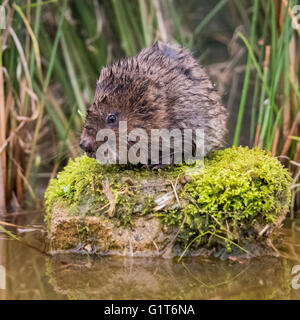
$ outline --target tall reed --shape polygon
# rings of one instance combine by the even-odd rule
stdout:
[[[78,0],[66,1],[19,0],[12,2],[7,0],[2,3],[6,9],[6,29],[0,31],[0,212],[8,208],[15,210],[26,205],[38,205],[37,189],[40,178],[54,176],[61,165],[65,164],[68,157],[78,155],[78,138],[85,115],[85,110],[92,101],[95,84],[101,68],[119,57],[132,55],[158,38],[164,41],[176,41],[192,50],[201,63],[206,64],[217,84],[229,93],[229,101],[239,103],[237,115],[233,111],[231,124],[235,122],[231,143],[237,145],[242,143],[269,149],[274,155],[288,157],[294,176],[294,186],[298,183],[300,168],[295,165],[300,161],[299,123],[300,119],[299,62],[299,29],[293,29],[291,23],[295,16],[292,10],[297,0],[240,1],[236,0],[207,1],[159,0]],[[227,49],[221,62],[213,58],[217,49],[209,48],[212,41],[215,46]],[[293,189],[295,200],[298,186]],[[234,71],[239,76],[234,79]],[[241,91],[238,85],[241,81]]]

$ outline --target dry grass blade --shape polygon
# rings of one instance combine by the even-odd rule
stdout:
[[[20,229],[30,229],[41,230],[43,229],[42,225],[41,227],[29,226],[18,225],[11,223],[10,223],[3,221],[0,220],[0,225],[11,227],[12,227]]]

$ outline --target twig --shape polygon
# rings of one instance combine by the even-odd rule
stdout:
[[[103,192],[106,196],[109,201],[109,206],[110,204],[108,215],[111,217],[113,217],[115,212],[115,194],[111,191],[110,186],[108,179],[106,179],[106,180],[102,182],[103,190]]]

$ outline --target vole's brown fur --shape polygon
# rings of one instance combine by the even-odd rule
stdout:
[[[107,115],[116,114],[119,121],[127,121],[128,132],[135,128],[144,128],[148,133],[152,129],[172,129],[176,128],[183,129],[190,129],[203,128],[205,136],[205,155],[214,150],[223,146],[223,141],[226,131],[227,109],[222,105],[221,100],[203,67],[199,65],[188,51],[176,45],[168,45],[157,41],[152,47],[144,49],[134,57],[122,59],[111,66],[102,69],[96,90],[94,102],[88,110],[85,126],[82,133],[81,146],[91,156],[95,156],[98,145],[95,139],[97,131],[104,128],[112,128],[118,133],[116,124],[107,124]]]

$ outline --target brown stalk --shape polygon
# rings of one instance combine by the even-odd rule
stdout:
[[[6,133],[6,115],[5,108],[4,87],[4,78],[2,64],[2,34],[0,34],[0,146],[5,141]],[[0,214],[2,214],[6,212],[6,196],[5,192],[6,188],[6,152],[7,151],[3,150],[0,153]]]
[[[7,124],[9,119],[10,121],[10,130],[15,129],[16,125],[16,121],[15,118],[10,116],[14,107],[14,103],[13,94],[11,87],[10,87],[7,94],[6,101],[6,122]],[[12,192],[14,179],[12,177],[12,166],[13,166],[11,162],[7,162],[7,175],[6,184],[7,182],[6,189],[6,197],[8,198]],[[8,153],[8,157],[12,157],[13,153],[13,148],[12,144],[10,144],[8,150],[7,155]]]
[[[272,155],[275,156],[277,152],[278,143],[279,141],[280,131],[278,126],[277,125],[275,132],[272,148]]]
[[[295,35],[293,35],[290,42],[289,47],[290,71],[289,69],[290,76],[290,80],[295,86],[295,88],[298,88],[298,78],[296,73],[297,69],[297,48]],[[291,111],[293,115],[296,115],[297,111],[298,105],[297,93],[293,90],[291,90],[291,98],[290,102],[291,106]],[[293,89],[293,85],[292,88]]]
[[[261,125],[259,123],[256,128],[255,140],[254,141],[254,146],[258,146],[259,138],[261,129]]]
[[[300,122],[300,112],[298,112],[297,116],[293,122],[292,126],[290,130],[287,138],[285,142],[282,150],[281,155],[287,155],[288,152],[291,144],[291,140],[290,135],[291,137],[294,133],[297,127],[297,126]]]
[[[16,194],[19,206],[23,206],[24,198],[23,194],[24,194],[23,180],[20,174],[20,171],[15,165],[14,168],[16,172],[16,187],[15,185],[16,190]],[[15,161],[22,170],[23,167],[23,160],[24,162],[22,149],[21,147],[17,135],[14,140],[14,151],[13,156],[15,160]],[[19,114],[22,115],[24,114],[24,110],[26,98],[26,80],[24,79],[23,78],[20,84],[20,107]]]
[[[300,143],[297,143],[296,151],[294,156],[293,159],[295,162],[300,162]]]
[[[288,137],[290,128],[290,105],[289,101],[285,101],[283,105],[283,137]],[[287,99],[290,97],[284,97]]]

